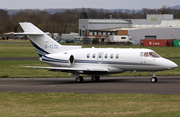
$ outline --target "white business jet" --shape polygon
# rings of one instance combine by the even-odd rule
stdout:
[[[91,76],[92,81],[96,81],[96,82],[100,80],[100,76],[114,74],[118,73],[138,71],[145,72],[152,72],[153,76],[150,81],[153,83],[158,82],[154,72],[158,71],[169,70],[178,67],[176,63],[173,62],[162,57],[152,50],[148,49],[134,49],[130,48],[128,49],[120,48],[116,49],[112,48],[83,48],[80,46],[63,46],[61,45],[31,23],[23,22],[25,23],[19,23],[24,31],[23,33],[14,33],[19,34],[27,35],[38,54],[39,54],[40,58],[39,60],[53,67],[49,67],[28,66],[26,67],[41,69],[47,69],[51,71],[64,72],[72,73],[78,83],[83,82],[83,77],[79,74],[86,74]]]

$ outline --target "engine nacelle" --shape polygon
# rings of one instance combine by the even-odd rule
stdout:
[[[74,56],[69,54],[49,54],[42,56],[40,59],[41,61],[52,66],[68,66],[68,67],[72,65],[74,62]]]

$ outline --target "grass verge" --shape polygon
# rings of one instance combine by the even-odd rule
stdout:
[[[0,44],[0,57],[38,57],[38,55],[33,46],[29,44],[30,45],[26,44]]]
[[[105,117],[114,116],[118,116],[125,117],[129,116],[138,117],[145,117],[143,116],[151,117],[156,116],[160,117],[169,116],[173,117],[174,116],[180,116],[180,95],[168,95],[146,94],[85,94],[63,93],[21,93],[10,92],[6,93],[0,93],[0,117],[15,116],[52,116],[50,117],[57,116],[77,116],[75,117],[84,116],[107,116]]]

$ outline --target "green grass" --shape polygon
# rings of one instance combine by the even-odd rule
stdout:
[[[38,57],[38,55],[33,46],[29,44],[0,44],[0,57]]]
[[[44,69],[38,69],[26,68],[23,66],[47,66],[47,65],[38,60],[29,60],[25,61],[23,60],[21,61],[0,61],[0,78],[28,78],[45,77],[67,77],[69,76],[68,73],[61,73],[59,74],[55,72],[48,71]]]
[[[24,40],[26,39],[11,39],[7,40],[0,40],[0,41],[4,42],[8,42],[19,43],[24,43],[31,44],[29,40],[28,39]]]
[[[83,117],[85,116],[89,117],[94,116],[112,117],[116,116],[127,117],[131,116],[136,117],[145,117],[143,116],[152,117],[156,116],[161,117],[167,116],[165,117],[176,117],[180,116],[180,95],[168,95],[146,94],[85,94],[63,93],[15,93],[10,92],[6,93],[0,93],[0,117],[19,116],[38,116],[36,117],[43,116],[50,117],[59,116],[70,116],[68,117],[74,116],[79,117],[79,116]]]

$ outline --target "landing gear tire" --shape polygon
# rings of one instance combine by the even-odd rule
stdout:
[[[158,80],[156,77],[152,77],[151,80],[152,83],[156,83]]]
[[[98,76],[92,76],[91,78],[92,82],[99,82],[100,81],[100,77]]]
[[[76,82],[78,83],[82,83],[84,80],[85,79],[81,76],[77,77],[76,78]]]

